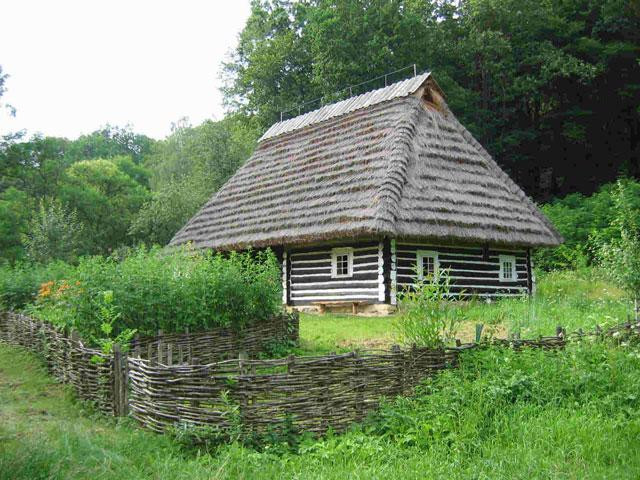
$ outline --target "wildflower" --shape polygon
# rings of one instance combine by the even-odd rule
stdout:
[[[38,293],[38,297],[43,298],[45,298],[51,295],[51,289],[54,285],[54,281],[50,281],[40,285],[39,291]]]

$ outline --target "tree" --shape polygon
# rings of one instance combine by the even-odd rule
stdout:
[[[77,213],[73,210],[68,210],[59,200],[41,201],[35,214],[29,223],[28,233],[22,239],[29,259],[36,262],[46,264],[53,260],[62,260],[66,262],[71,262],[75,261],[80,251],[84,238],[84,226],[78,219]]]
[[[172,237],[207,200],[211,194],[221,187],[226,181],[250,155],[256,142],[257,134],[255,129],[247,126],[236,117],[230,116],[219,122],[207,121],[195,128],[183,123],[177,124],[171,136],[155,145],[153,154],[148,157],[146,163],[152,173],[151,183],[153,190],[152,198],[148,200],[136,215],[131,225],[130,234],[140,241],[165,245]]]
[[[3,72],[2,66],[0,64],[0,98],[6,93],[6,88],[5,83],[9,76],[9,75]],[[0,103],[0,108],[4,108],[8,110],[10,115],[15,116],[15,109],[12,105]]]
[[[15,187],[38,199],[46,197],[55,197],[61,180],[65,171],[73,162],[65,155],[70,142],[65,139],[35,135],[27,141],[18,142],[5,140],[0,145],[0,191],[10,187]]]
[[[203,188],[202,182],[195,176],[188,176],[183,179],[164,184],[160,189],[154,192],[152,198],[144,204],[134,217],[129,232],[133,237],[148,244],[166,245],[177,231],[189,220],[208,199],[208,189]]]
[[[66,155],[74,161],[102,158],[110,158],[124,156],[129,156],[136,165],[142,164],[145,155],[149,154],[153,145],[154,141],[150,138],[144,135],[133,132],[129,126],[121,127],[108,125],[87,135],[82,135],[76,140],[70,143]]]
[[[86,253],[107,253],[130,243],[127,231],[135,214],[149,197],[149,191],[118,166],[127,164],[131,161],[121,157],[109,160],[105,159],[86,160],[74,163],[65,171],[65,179],[60,188],[59,198],[77,210],[77,216],[86,226],[88,243]]]
[[[27,233],[27,230],[32,207],[30,198],[26,193],[13,187],[11,187],[0,193],[0,256],[8,261],[13,262],[22,258],[24,253],[22,243],[23,236]]]

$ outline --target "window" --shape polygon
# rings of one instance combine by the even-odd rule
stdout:
[[[501,282],[508,282],[517,281],[516,261],[516,257],[511,255],[499,255],[500,268],[499,277]]]
[[[336,248],[332,250],[332,278],[349,277],[353,275],[353,248]]]
[[[417,251],[417,272],[419,280],[428,279],[435,279],[438,275],[439,264],[437,252],[431,251]]]

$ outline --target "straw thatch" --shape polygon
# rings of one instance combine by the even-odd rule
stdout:
[[[190,242],[199,248],[234,249],[275,245],[291,245],[360,236],[410,238],[532,246],[552,246],[561,243],[561,237],[516,184],[512,182],[471,135],[455,118],[442,99],[441,92],[428,73],[415,78],[276,124],[263,136],[251,158],[172,239],[172,246]]]

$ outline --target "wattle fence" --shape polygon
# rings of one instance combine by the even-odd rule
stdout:
[[[117,382],[113,356],[104,354],[99,350],[85,346],[81,339],[76,334],[68,336],[57,330],[50,324],[16,313],[8,312],[0,315],[0,340],[10,344],[19,345],[43,357],[49,373],[60,382],[71,385],[79,398],[92,402],[102,413],[119,415],[113,387]]]
[[[75,335],[68,337],[47,324],[17,313],[0,314],[0,341],[22,346],[43,356],[50,371],[60,381],[72,385],[79,398],[91,401],[103,412],[119,416],[129,414],[148,428],[160,433],[177,425],[206,426],[221,430],[239,426],[248,432],[263,432],[290,421],[299,430],[321,433],[330,428],[341,432],[352,423],[363,419],[382,399],[408,393],[425,378],[458,364],[460,351],[481,346],[468,344],[441,350],[419,348],[382,350],[328,355],[261,360],[253,358],[271,343],[298,340],[298,316],[290,315],[274,318],[268,325],[254,326],[241,335],[225,329],[202,333],[170,335],[135,340],[126,354],[117,348],[110,356],[88,347]],[[534,339],[493,340],[493,343],[513,348],[533,347],[555,349],[563,347],[568,340],[595,336],[621,338],[640,337],[640,324],[626,323],[604,331],[566,333],[559,327],[556,336]]]
[[[458,351],[421,348],[386,351],[307,357],[290,357],[272,360],[235,359],[204,365],[169,365],[133,357],[129,358],[129,377],[131,381],[131,390],[129,398],[131,415],[148,428],[160,432],[176,424],[213,425],[225,429],[234,421],[254,432],[264,432],[271,426],[276,427],[290,419],[299,430],[323,433],[331,426],[335,431],[343,430],[355,421],[362,420],[383,398],[409,393],[421,380],[457,363]]]
[[[92,403],[102,412],[117,416],[127,415],[129,408],[128,396],[129,390],[129,361],[131,355],[157,364],[158,358],[165,363],[173,363],[172,357],[184,364],[221,361],[226,358],[253,355],[269,348],[271,344],[282,342],[297,342],[299,333],[299,319],[297,315],[285,314],[248,326],[240,333],[230,329],[220,328],[204,332],[165,335],[159,332],[158,336],[137,338],[132,341],[125,354],[117,344],[112,354],[105,354],[98,349],[86,345],[76,332],[68,335],[54,328],[51,324],[14,312],[1,312],[0,317],[0,341],[10,344],[18,345],[43,356],[47,369],[61,383],[70,384],[78,397]]]

